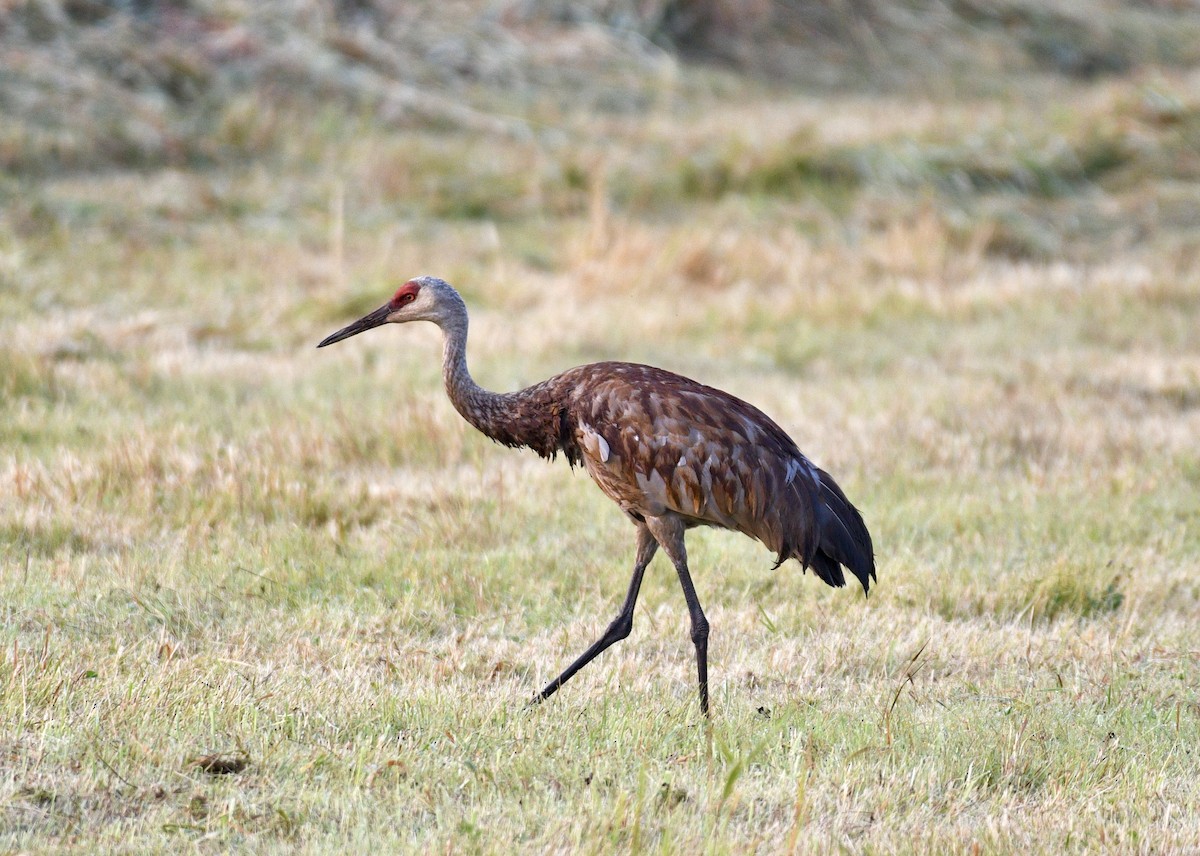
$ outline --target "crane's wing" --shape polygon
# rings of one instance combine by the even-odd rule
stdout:
[[[860,516],[829,475],[812,464],[783,430],[755,407],[727,393],[653,367],[621,363],[601,363],[571,371],[580,373],[571,385],[570,404],[576,439],[586,467],[599,486],[633,516],[654,516],[671,512],[694,524],[714,525],[740,531],[760,541],[777,554],[777,564],[794,557],[831,585],[845,585],[841,565],[846,565],[867,588],[875,570],[870,537]]]

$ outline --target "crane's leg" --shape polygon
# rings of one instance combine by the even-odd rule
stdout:
[[[628,637],[632,631],[633,614],[644,572],[658,548],[658,543],[644,524],[639,522],[637,526],[637,554],[632,578],[625,601],[618,615],[610,624],[603,635],[551,682],[530,702],[529,706],[537,704],[553,695],[561,686],[598,655],[616,642]]]
[[[709,695],[707,671],[707,644],[709,633],[709,624],[703,611],[688,569],[684,537],[685,529],[682,521],[670,515],[647,519],[647,526],[673,563],[678,574],[688,608],[691,624],[691,638],[695,646],[701,711],[705,716],[709,716]]]

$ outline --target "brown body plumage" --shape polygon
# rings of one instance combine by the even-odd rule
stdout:
[[[763,543],[777,555],[776,567],[793,557],[831,586],[844,586],[843,565],[851,571],[867,591],[875,573],[872,542],[861,517],[829,475],[809,462],[788,435],[759,409],[729,394],[655,367],[608,361],[574,368],[518,392],[498,394],[481,389],[471,378],[464,359],[468,316],[458,293],[440,279],[425,277],[407,282],[386,305],[323,341],[321,347],[387,322],[431,320],[444,330],[443,370],[447,391],[456,409],[477,429],[503,445],[530,448],[546,458],[562,453],[573,465],[581,464],[600,487],[638,526],[638,555],[626,603],[604,635],[534,700],[546,698],[600,652],[629,633],[642,574],[659,545],[676,566],[688,605],[696,648],[702,710],[708,711],[707,656],[708,625],[691,582],[683,540],[684,530],[701,524],[737,530]]]

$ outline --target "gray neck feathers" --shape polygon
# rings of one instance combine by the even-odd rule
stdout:
[[[447,393],[456,410],[473,426],[486,435],[495,439],[503,432],[504,396],[483,389],[471,378],[466,361],[466,346],[468,323],[465,306],[458,311],[454,311],[438,323],[443,332],[443,379]]]
[[[468,324],[465,306],[459,299],[450,304],[450,308],[442,313],[437,322],[443,331],[443,377],[448,396],[456,409],[472,426],[496,442],[511,447],[529,447],[545,458],[552,458],[563,448],[563,427],[562,406],[555,398],[560,391],[555,387],[553,379],[520,391],[503,394],[490,392],[479,387],[471,377],[467,367],[465,354]]]

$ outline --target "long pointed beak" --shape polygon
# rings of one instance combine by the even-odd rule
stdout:
[[[388,315],[392,312],[391,304],[385,304],[351,324],[327,337],[318,344],[318,349],[327,346],[386,323]]]

